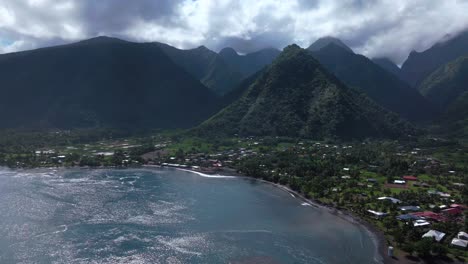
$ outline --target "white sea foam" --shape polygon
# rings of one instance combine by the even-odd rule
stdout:
[[[199,248],[206,244],[205,238],[202,236],[184,236],[182,237],[176,238],[172,238],[166,239],[168,238],[159,237],[157,238],[158,242],[179,253],[192,255],[201,256],[203,252],[195,251],[195,248]]]
[[[223,231],[220,231],[220,233],[273,233],[272,231],[268,230],[227,230]]]
[[[214,175],[206,174],[199,172],[191,170],[183,169],[178,168],[178,170],[194,173],[200,176],[208,178],[238,178],[238,176],[234,176],[220,175]]]

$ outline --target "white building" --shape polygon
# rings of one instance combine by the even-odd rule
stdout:
[[[423,238],[430,237],[435,239],[438,243],[439,242],[444,238],[445,234],[445,233],[434,230],[430,230],[421,237]]]

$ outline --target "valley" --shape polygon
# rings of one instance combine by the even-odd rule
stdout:
[[[423,263],[429,259],[440,263],[468,263],[468,239],[464,232],[468,230],[468,187],[467,58],[467,32],[435,44],[423,52],[412,52],[401,68],[388,58],[369,58],[356,53],[341,40],[333,37],[320,38],[305,49],[293,43],[281,49],[267,48],[245,54],[228,47],[216,52],[203,46],[186,50],[158,42],[138,43],[102,36],[70,44],[0,55],[0,165],[17,172],[39,169],[54,170],[86,168],[92,171],[109,170],[113,173],[150,169],[174,171],[185,170],[218,177],[234,175],[241,179],[272,183],[303,199],[302,206],[323,207],[334,213],[348,215],[373,231],[378,238],[380,254],[386,263]],[[386,252],[388,246],[392,247],[392,257]],[[298,252],[294,258],[302,260]]]

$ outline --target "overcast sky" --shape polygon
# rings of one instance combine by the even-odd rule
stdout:
[[[4,53],[71,42],[101,35],[113,36],[134,41],[158,41],[167,43],[180,48],[191,48],[203,45],[218,52],[223,47],[230,46],[242,53],[250,52],[266,47],[282,48],[292,42],[305,47],[321,36],[334,36],[340,38],[357,52],[370,57],[389,57],[397,63],[402,63],[411,50],[422,51],[448,35],[454,35],[468,28],[468,0],[336,0],[138,0],[0,0],[0,53]]]

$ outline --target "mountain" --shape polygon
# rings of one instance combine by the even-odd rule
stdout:
[[[154,43],[157,45],[177,64],[217,94],[222,95],[228,92],[238,85],[243,77],[242,75],[227,64],[220,55],[203,46],[194,49],[182,50],[163,43]]]
[[[468,30],[449,40],[437,43],[430,48],[422,52],[412,51],[407,59],[403,64],[401,69],[403,76],[408,83],[414,87],[418,87],[424,79],[439,67],[461,56],[468,54]]]
[[[383,69],[390,73],[391,73],[397,77],[401,80],[403,80],[401,70],[394,62],[387,58],[374,58],[373,57],[372,62],[379,66]]]
[[[337,46],[342,48],[351,53],[354,53],[352,49],[350,48],[339,39],[338,38],[330,37],[324,37],[320,38],[310,45],[307,49],[310,51],[318,51],[327,46],[330,44],[334,44]]]
[[[443,115],[439,122],[445,128],[451,132],[456,132],[464,134],[468,137],[468,55],[461,57],[442,66],[437,69],[422,82],[419,88],[422,94],[437,105],[442,109]],[[463,132],[458,132],[462,130]]]
[[[99,37],[77,43],[22,52],[0,55],[0,127],[26,127],[65,128],[98,126],[136,128],[140,127],[163,128],[189,127],[197,124],[213,114],[217,107],[218,97],[176,64],[153,43],[133,43],[106,37]]]
[[[400,120],[398,116],[380,107],[367,97],[347,87],[326,70],[305,50],[295,45],[290,45],[281,54],[242,95],[239,99],[196,128],[193,132],[201,136],[228,135],[245,135],[302,137],[319,139],[332,138],[350,139],[372,137],[399,137],[413,132],[411,126]]]
[[[436,70],[423,81],[418,89],[428,99],[442,108],[445,109],[460,97],[463,93],[468,92],[468,55],[463,56],[440,67]]]
[[[222,97],[220,103],[220,105],[225,106],[227,106],[235,101],[240,98],[257,79],[266,71],[266,67],[261,70],[253,74],[246,78],[239,84],[233,89]]]
[[[280,51],[276,49],[270,48],[263,49],[255,52],[249,53],[245,55],[239,55],[234,49],[230,48],[224,48],[218,53],[230,67],[235,70],[241,74],[242,78],[246,78],[257,72],[263,68],[271,63],[280,53]]]
[[[397,113],[408,120],[415,121],[425,121],[431,119],[435,113],[433,106],[415,89],[413,89],[394,75],[383,69],[364,56],[352,53],[338,45],[332,43],[317,51],[311,51],[311,53],[317,60],[342,81],[349,86],[363,91],[372,99],[387,109]]]

